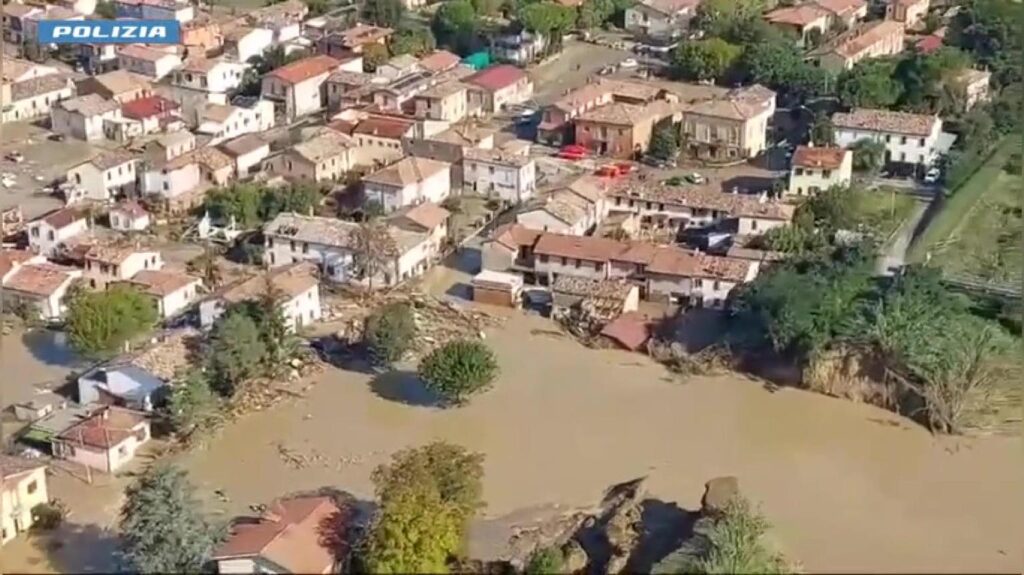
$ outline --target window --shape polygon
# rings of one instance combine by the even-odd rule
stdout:
[[[39,229],[38,227],[34,227],[32,228],[31,229],[31,235],[34,237],[39,237]]]
[[[118,453],[119,457],[124,458],[129,456],[127,446],[123,445],[121,445],[118,449]]]
[[[27,485],[27,492],[28,494],[32,494],[36,492],[38,485],[37,487],[37,482],[38,481],[34,480]]]
[[[50,241],[54,241],[55,239],[55,234],[52,230],[48,232],[48,238]]]
[[[891,143],[891,137],[890,135],[886,135],[885,138],[885,142],[887,143]]]
[[[543,254],[539,256],[540,262],[545,263],[549,262],[548,261],[548,256]]]
[[[568,258],[564,257],[562,257],[561,260],[561,265],[566,266],[568,263]]]
[[[796,168],[795,171],[795,175],[800,176],[804,175],[804,169],[802,168]]]
[[[698,278],[693,279],[693,286],[696,288],[702,288],[702,279]]]
[[[901,152],[900,157],[901,155],[901,161],[906,161],[906,154],[905,152]]]
[[[715,290],[719,290],[720,288],[720,281],[717,281],[717,280],[713,282],[713,289]]]
[[[900,144],[905,145],[907,142],[907,137],[902,135]]]
[[[757,230],[758,228],[758,221],[756,220],[751,220],[751,229],[753,230]]]
[[[822,171],[822,176],[825,178],[830,178],[831,174],[831,170],[830,170],[827,169]]]
[[[577,259],[575,261],[575,266],[576,268],[580,268],[583,260]]]
[[[926,146],[926,142],[925,138],[920,138],[919,141],[919,145],[920,147],[924,147]]]
[[[303,243],[302,247],[302,251],[304,254],[308,254],[309,248],[309,244],[307,243]]]

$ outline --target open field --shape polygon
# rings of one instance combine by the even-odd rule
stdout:
[[[998,228],[999,223],[1011,223],[1012,217],[1003,222],[997,222],[991,219],[999,217],[1003,207],[1011,207],[1010,213],[1005,215],[1012,215],[1012,206],[1008,204],[1016,197],[1018,231],[1020,223],[1020,194],[1021,178],[1004,173],[1003,166],[1013,150],[1019,150],[1019,141],[1009,138],[991,157],[953,196],[948,199],[923,233],[914,243],[911,250],[911,260],[919,262],[925,260],[930,252],[932,258],[949,271],[970,272],[973,266],[975,272],[985,268],[985,260],[993,257],[997,252],[999,233],[1012,231]],[[1019,260],[1015,267],[1020,270]]]
[[[868,227],[877,231],[878,237],[885,239],[890,237],[908,217],[914,209],[917,202],[913,197],[893,189],[881,188],[872,190],[864,190],[855,193],[855,203],[854,207],[859,221],[863,222]]]

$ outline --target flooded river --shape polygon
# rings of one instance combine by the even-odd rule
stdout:
[[[695,510],[707,478],[726,474],[739,476],[744,493],[760,503],[782,548],[809,571],[1019,571],[1024,537],[1020,438],[965,440],[935,438],[911,423],[874,408],[794,390],[768,391],[755,381],[738,376],[676,380],[647,358],[623,352],[586,350],[570,339],[551,334],[548,321],[517,315],[487,337],[499,357],[502,374],[495,388],[463,408],[445,411],[431,406],[411,374],[394,374],[372,383],[370,375],[330,369],[307,397],[237,421],[203,449],[184,455],[183,462],[207,493],[222,488],[231,501],[218,504],[222,513],[244,513],[250,504],[266,502],[283,493],[332,485],[366,498],[373,497],[369,473],[395,450],[440,438],[486,453],[485,517],[497,517],[549,504],[591,505],[608,485],[647,474],[652,496]],[[297,469],[283,462],[281,450],[308,458],[310,465]],[[477,551],[489,546],[476,540]]]

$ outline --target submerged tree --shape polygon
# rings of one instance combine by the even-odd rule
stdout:
[[[152,329],[158,318],[156,308],[151,299],[133,287],[121,284],[110,286],[106,291],[80,292],[70,299],[65,325],[71,344],[79,352],[90,357],[102,357],[115,354],[123,349],[128,342]]]

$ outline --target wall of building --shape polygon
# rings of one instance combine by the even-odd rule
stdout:
[[[532,196],[535,188],[536,164],[532,161],[522,167],[514,165],[504,165],[467,159],[463,161],[464,185],[478,193],[489,194],[497,194],[502,200],[513,203],[519,203]]]
[[[890,134],[837,127],[834,131],[836,144],[841,147],[848,148],[854,143],[862,139],[867,139],[884,143],[886,147],[889,161],[898,162],[917,163],[927,166],[932,164],[938,156],[935,148],[941,128],[941,122],[937,121],[933,126],[932,131],[928,136],[906,136],[898,134]]]
[[[34,524],[31,511],[34,506],[49,501],[47,487],[45,466],[32,471],[12,485],[5,485],[0,494],[0,509],[4,509],[0,516],[0,533],[2,537],[0,544],[4,544],[14,538],[17,534],[28,530]]]

